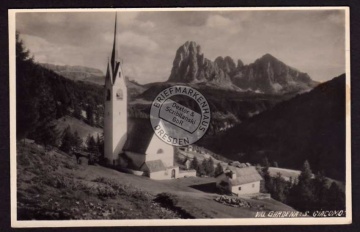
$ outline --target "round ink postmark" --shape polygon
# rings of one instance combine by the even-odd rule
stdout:
[[[210,124],[210,108],[208,103],[204,96],[197,90],[188,86],[172,86],[160,92],[153,101],[150,112],[150,119],[152,127],[156,135],[162,140],[168,144],[176,146],[185,146],[193,143],[197,141],[205,134]]]

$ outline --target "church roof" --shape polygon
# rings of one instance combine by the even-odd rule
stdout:
[[[154,134],[151,124],[149,119],[145,119],[139,118],[135,119],[133,118],[129,118],[128,121],[128,131],[127,140],[123,148],[124,151],[130,151],[135,153],[144,154],[145,154],[147,149]]]
[[[158,159],[159,160],[146,161],[144,164],[149,170],[150,173],[155,172],[161,171],[165,171],[166,169],[165,165],[163,164],[162,160]]]
[[[231,166],[230,165],[227,169],[236,174],[236,178],[232,179],[231,178],[229,179],[232,185],[235,186],[244,184],[249,183],[256,182],[262,180],[262,178],[260,174],[258,172],[255,167],[251,166],[252,167],[239,168]]]

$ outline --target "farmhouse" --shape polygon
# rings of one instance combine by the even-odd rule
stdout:
[[[238,195],[252,194],[260,192],[260,182],[262,178],[258,172],[253,166],[249,167],[240,168],[232,166],[228,166],[221,174],[216,177],[216,184],[217,188],[226,193],[232,193]]]
[[[174,166],[174,148],[159,139],[155,134],[148,119],[128,119],[127,102],[127,88],[124,75],[122,71],[122,64],[118,58],[117,45],[117,23],[115,17],[114,41],[111,56],[107,66],[107,70],[105,80],[105,99],[104,132],[104,153],[108,164],[134,174],[147,176],[153,179],[167,179],[178,178],[185,175],[184,173],[179,174],[179,167]]]

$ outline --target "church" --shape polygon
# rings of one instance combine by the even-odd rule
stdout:
[[[128,106],[127,97],[128,97],[125,77],[122,71],[122,64],[118,58],[117,43],[117,18],[115,18],[114,40],[110,59],[107,65],[107,70],[105,80],[105,99],[104,132],[104,153],[107,160],[108,164],[134,174],[146,176],[152,179],[171,179],[180,177],[179,171],[179,167],[174,166],[174,147],[160,140],[154,133],[149,119],[133,119],[128,117],[127,104]]]

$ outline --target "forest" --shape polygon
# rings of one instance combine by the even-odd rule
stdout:
[[[18,33],[16,35],[16,84],[17,136],[17,140],[28,138],[41,141],[49,136],[54,129],[53,121],[66,115],[70,115],[76,118],[83,120],[91,126],[102,127],[103,103],[103,90],[102,86],[81,82],[75,82],[65,78],[35,63],[33,58],[30,53],[25,47]]]

